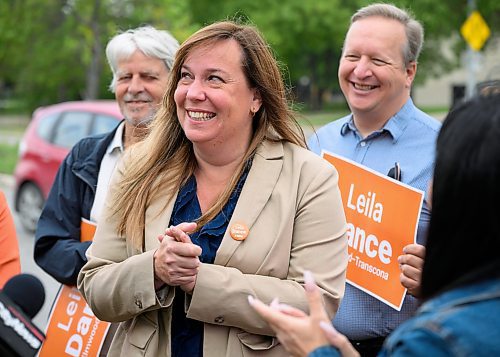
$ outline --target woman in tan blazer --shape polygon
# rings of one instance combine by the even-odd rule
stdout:
[[[338,187],[338,174],[332,165],[306,150],[303,133],[287,105],[284,85],[276,62],[267,44],[254,27],[222,21],[205,27],[187,39],[178,51],[162,106],[154,120],[150,135],[126,154],[117,170],[94,241],[87,253],[88,261],[79,274],[78,287],[99,319],[121,323],[110,348],[109,356],[286,356],[267,323],[253,312],[247,301],[248,294],[268,303],[278,292],[284,303],[307,311],[307,301],[303,287],[303,272],[308,269],[316,277],[328,313],[333,316],[343,295],[347,257],[346,223]],[[130,95],[130,107],[143,105],[144,98]]]

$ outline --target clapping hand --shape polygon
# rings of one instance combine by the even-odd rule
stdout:
[[[187,222],[167,228],[164,235],[158,235],[160,246],[154,254],[155,288],[159,288],[165,283],[171,286],[180,286],[182,290],[188,293],[192,293],[195,285],[200,263],[199,257],[202,251],[200,247],[192,243],[188,234],[196,229],[196,223],[192,222]]]
[[[266,305],[261,301],[253,297],[249,296],[249,303],[263,319],[267,321],[272,329],[276,332],[276,336],[285,349],[294,357],[302,357],[306,356],[314,350],[319,347],[330,344],[338,348],[343,356],[360,356],[345,336],[338,333],[333,327],[323,305],[320,292],[310,272],[305,272],[304,276],[306,295],[309,303],[310,315],[308,315],[302,311],[291,306],[279,303],[277,299],[273,300],[270,305]]]

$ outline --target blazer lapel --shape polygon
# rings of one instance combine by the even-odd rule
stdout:
[[[251,168],[224,236],[215,258],[215,264],[222,265],[226,265],[229,260],[241,242],[232,238],[229,233],[231,226],[235,223],[244,223],[252,232],[252,227],[258,217],[269,199],[277,182],[282,169],[283,161],[283,147],[281,142],[274,142],[266,141],[257,149]]]

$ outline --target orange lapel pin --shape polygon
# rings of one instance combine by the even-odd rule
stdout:
[[[235,223],[231,225],[230,230],[230,234],[233,239],[238,241],[242,241],[246,239],[249,233],[249,228],[243,223]]]

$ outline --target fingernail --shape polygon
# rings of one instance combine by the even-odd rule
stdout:
[[[280,303],[277,305],[277,309],[278,308],[281,310],[289,310],[293,308],[290,305],[282,303]]]
[[[311,272],[306,270],[305,272],[304,270],[304,277],[305,289],[310,292],[314,291],[315,287],[315,280],[312,273]]]
[[[279,298],[277,297],[275,297],[271,302],[269,305],[271,306],[269,307],[273,307],[275,308],[279,306]]]
[[[253,296],[249,295],[248,296],[248,301],[250,305],[254,305],[255,299]]]

